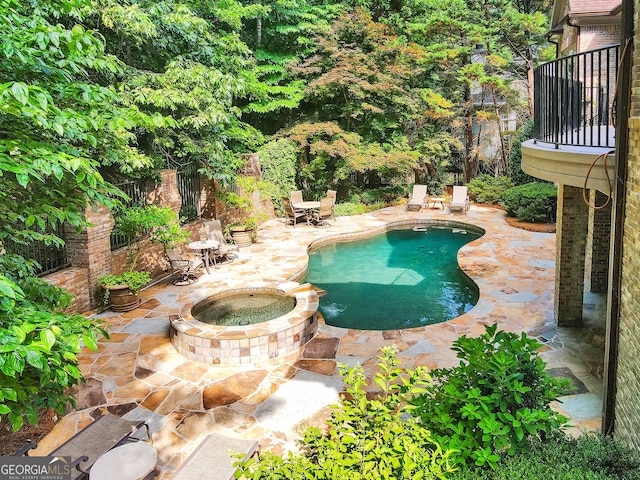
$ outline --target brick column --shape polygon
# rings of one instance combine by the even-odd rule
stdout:
[[[96,300],[93,294],[96,290],[97,281],[99,277],[110,272],[111,266],[111,255],[110,236],[115,224],[109,209],[103,206],[95,207],[88,206],[85,212],[86,218],[90,225],[79,233],[72,231],[67,234],[66,244],[72,267],[86,269],[87,275],[87,289],[89,293],[90,308],[96,308]]]
[[[583,200],[581,188],[564,185],[558,185],[558,210],[556,230],[556,268],[554,310],[556,324],[561,327],[573,327],[582,326],[582,315],[584,288],[585,262],[585,253],[589,214],[588,207]]]
[[[148,203],[149,203],[163,207],[169,207],[178,214],[181,208],[182,199],[177,186],[177,170],[172,169],[170,170],[162,170],[159,172],[161,177],[161,183],[148,195]]]
[[[588,231],[586,253],[586,280],[590,291],[595,292],[606,292],[608,288],[608,279],[611,227],[612,219],[611,215],[613,202],[610,200],[606,207],[597,209],[591,208],[589,210]],[[607,201],[607,195],[595,190],[590,190],[590,205],[595,206],[604,205]]]

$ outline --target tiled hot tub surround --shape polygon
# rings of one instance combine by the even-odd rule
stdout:
[[[257,363],[283,357],[298,350],[312,338],[318,328],[318,297],[316,291],[309,285],[302,285],[297,288],[283,290],[265,287],[232,289],[213,295],[212,299],[241,294],[277,293],[292,295],[296,301],[294,309],[285,315],[268,321],[246,326],[226,326],[210,325],[199,321],[191,316],[190,307],[183,310],[182,315],[170,315],[170,335],[173,346],[188,359],[214,365],[236,365]]]

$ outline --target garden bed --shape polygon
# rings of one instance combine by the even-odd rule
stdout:
[[[534,232],[549,233],[554,233],[556,230],[556,223],[539,223],[523,222],[514,217],[505,217],[505,220],[510,226],[521,229]]]

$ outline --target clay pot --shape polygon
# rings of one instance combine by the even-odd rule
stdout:
[[[118,312],[123,312],[132,310],[136,308],[140,305],[141,299],[139,295],[134,295],[130,290],[128,285],[124,284],[120,285],[104,285],[103,288],[109,290],[109,305],[112,310]]]

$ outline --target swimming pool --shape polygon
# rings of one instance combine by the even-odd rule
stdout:
[[[308,269],[304,280],[326,291],[327,295],[321,298],[319,308],[327,324],[340,327],[367,330],[382,330],[412,328],[442,322],[456,317],[471,309],[477,302],[479,294],[477,286],[460,269],[457,262],[457,252],[461,247],[483,235],[477,229],[435,225],[427,225],[413,229],[393,230],[369,238],[347,242],[337,242],[323,245],[310,252]]]

